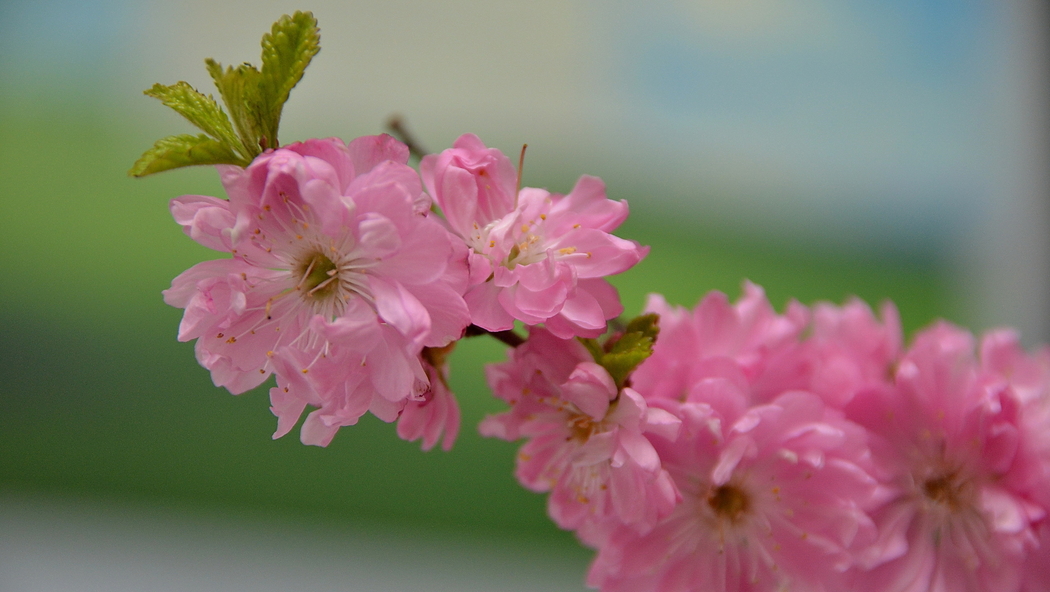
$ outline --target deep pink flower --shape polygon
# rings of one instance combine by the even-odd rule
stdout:
[[[527,342],[509,353],[510,361],[488,367],[488,381],[495,394],[512,406],[507,412],[486,418],[481,425],[481,434],[509,440],[528,438],[518,454],[516,476],[525,487],[537,492],[551,492],[548,505],[551,518],[563,529],[580,529],[579,536],[592,545],[609,520],[644,531],[672,510],[678,496],[646,435],[658,433],[673,439],[680,421],[665,411],[648,407],[642,397],[629,387],[619,391],[607,371],[594,362],[587,350],[576,340],[563,340],[540,328],[533,328]]]
[[[461,135],[452,148],[424,158],[419,167],[427,189],[441,208],[450,226],[469,248],[470,288],[465,296],[473,323],[492,332],[510,329],[516,319],[528,325],[545,324],[549,331],[565,339],[574,336],[596,337],[605,331],[607,320],[623,312],[616,291],[602,278],[628,270],[648,253],[648,248],[609,234],[628,216],[627,202],[606,199],[604,184],[596,177],[582,176],[570,193],[564,196],[533,188],[517,189],[517,175],[509,159],[497,150],[486,147],[474,134]]]
[[[1046,517],[1046,507],[1036,502],[1032,488],[1045,473],[1037,459],[1031,458],[1032,426],[1026,425],[1023,402],[1011,386],[1009,375],[995,376],[996,367],[1003,368],[1005,359],[989,360],[983,369],[975,358],[972,335],[942,322],[919,333],[897,369],[894,387],[863,390],[846,407],[848,417],[870,429],[872,453],[888,495],[886,503],[873,515],[881,532],[866,561],[872,569],[858,573],[852,589],[885,592],[924,590],[976,592],[985,591],[1007,592],[1020,590],[1024,567],[1039,543],[1035,526]]]
[[[767,403],[728,415],[703,402],[676,403],[684,425],[676,443],[653,437],[658,455],[680,491],[683,499],[671,514],[646,534],[622,527],[610,533],[592,566],[587,583],[604,591],[671,592],[702,591],[844,591],[843,575],[853,564],[855,551],[873,541],[876,532],[865,510],[874,498],[876,483],[867,472],[863,430],[829,409],[815,395],[803,392],[787,392]],[[715,392],[694,392],[695,399],[725,400],[725,382],[704,381],[700,388]]]
[[[324,445],[340,425],[351,425],[368,409],[396,405],[427,390],[429,380],[418,358],[423,346],[442,346],[461,336],[470,316],[461,295],[466,286],[465,250],[429,213],[429,201],[415,172],[405,164],[409,155],[404,145],[386,135],[360,138],[347,145],[336,139],[312,140],[261,154],[248,168],[219,167],[230,201],[201,196],[184,196],[172,201],[172,212],[189,235],[205,246],[232,253],[234,258],[200,263],[177,277],[165,295],[166,303],[185,309],[179,340],[197,339],[197,359],[212,372],[214,382],[238,394],[258,385],[276,371],[279,386],[271,391],[272,408],[279,418],[278,436],[288,431],[307,404],[318,407],[304,425],[303,440]]]

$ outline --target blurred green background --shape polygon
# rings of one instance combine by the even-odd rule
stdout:
[[[285,109],[282,140],[379,133],[385,116],[400,110],[425,145],[436,151],[467,130],[510,153],[530,142],[524,183],[565,193],[583,172],[604,177],[611,198],[629,200],[633,214],[617,234],[653,247],[639,267],[614,279],[629,315],[640,310],[648,292],[661,292],[673,303],[691,306],[712,289],[737,297],[746,278],[763,286],[775,306],[859,297],[874,305],[892,298],[909,333],[939,317],[970,325],[976,318],[960,299],[967,272],[959,259],[989,211],[988,188],[997,174],[984,152],[994,117],[980,115],[996,81],[985,53],[998,30],[988,3],[975,0],[916,11],[909,2],[813,2],[803,11],[770,1],[660,4],[626,3],[615,11],[590,1],[500,7],[480,2],[451,1],[444,11],[421,3],[211,3],[12,1],[0,5],[0,466],[0,500],[46,498],[261,518],[281,516],[298,523],[520,539],[584,562],[590,554],[546,518],[544,498],[518,487],[512,475],[515,444],[479,438],[476,423],[502,406],[485,389],[483,365],[503,358],[500,344],[479,338],[462,342],[452,358],[452,385],[461,403],[464,427],[452,452],[428,451],[397,439],[394,427],[368,418],[339,434],[327,449],[302,446],[295,433],[275,442],[266,386],[237,397],[213,386],[188,345],[174,340],[181,311],[164,306],[160,293],[180,271],[215,254],[193,243],[170,218],[166,203],[179,194],[224,195],[213,169],[183,169],[135,181],[125,171],[157,137],[191,131],[188,124],[139,92],[153,83],[184,79],[211,93],[201,61],[209,55],[227,63],[256,58],[259,35],[283,12],[313,7],[321,21],[323,50]],[[1018,278],[1044,278],[1021,267],[1012,266]],[[1043,302],[1018,290],[1018,302]]]

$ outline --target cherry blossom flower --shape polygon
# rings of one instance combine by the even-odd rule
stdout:
[[[891,302],[885,302],[881,308],[881,321],[875,317],[869,306],[855,297],[841,307],[826,303],[818,303],[812,307],[812,329],[810,338],[805,341],[802,352],[812,373],[808,390],[819,395],[830,405],[840,409],[860,390],[889,384],[896,364],[902,354],[902,330],[897,310]]]
[[[1030,458],[1033,435],[1023,419],[1024,406],[1006,376],[984,375],[975,355],[972,335],[942,322],[919,333],[898,367],[894,387],[862,391],[845,407],[849,417],[870,430],[873,457],[880,470],[879,477],[888,490],[887,502],[873,514],[881,533],[866,562],[871,569],[858,572],[852,589],[886,592],[922,590],[1011,592],[1020,589],[1026,563],[1039,543],[1037,524],[1046,517],[1046,507],[1036,502],[1034,489],[1046,473],[1038,459]],[[987,361],[983,372],[1002,367],[1002,358]]]
[[[307,404],[317,408],[304,425],[303,441],[325,445],[340,425],[352,425],[366,410],[402,406],[405,399],[428,391],[429,379],[418,357],[423,347],[439,347],[461,337],[470,317],[461,295],[466,286],[465,250],[429,212],[429,203],[416,173],[407,166],[408,148],[388,136],[361,137],[345,146],[339,139],[313,140],[263,153],[248,168],[219,167],[230,201],[203,196],[184,196],[172,201],[172,213],[189,235],[210,248],[231,253],[234,258],[200,263],[177,277],[164,295],[167,303],[185,310],[178,337],[183,341],[195,339],[198,361],[212,372],[213,382],[237,394],[259,385],[272,373],[278,373],[278,387],[271,391],[272,409],[279,419],[277,437],[289,431]]]
[[[873,542],[876,531],[865,510],[873,501],[878,485],[866,470],[865,432],[830,409],[814,394],[797,391],[784,393],[767,404],[754,406],[728,415],[703,402],[677,403],[683,424],[678,440],[652,439],[661,461],[681,493],[682,501],[670,515],[645,534],[621,526],[610,534],[591,567],[587,583],[606,592],[637,591],[674,592],[697,591],[843,591],[844,575],[854,563],[856,550]],[[697,400],[725,401],[726,382],[704,381],[692,395]]]
[[[409,441],[422,440],[422,448],[426,451],[434,447],[440,438],[442,442],[442,449],[446,451],[451,449],[457,437],[460,426],[460,411],[456,400],[447,383],[449,369],[446,359],[454,344],[443,348],[425,348],[422,355],[424,368],[429,378],[430,388],[417,399],[412,397],[406,401],[398,417],[397,433],[403,439]]]
[[[693,386],[704,379],[721,378],[737,384],[740,393],[746,393],[746,407],[753,399],[764,401],[792,388],[806,388],[809,384],[808,367],[800,369],[798,361],[799,336],[809,322],[809,312],[798,303],[791,302],[785,315],[777,314],[759,286],[746,281],[740,302],[731,305],[724,293],[714,291],[705,296],[693,311],[671,306],[659,294],[650,295],[645,312],[659,314],[660,335],[654,346],[653,355],[632,374],[632,385],[650,401],[662,399],[684,400]]]
[[[491,332],[511,329],[515,319],[530,325],[544,323],[548,330],[562,338],[577,336],[596,337],[605,331],[607,321],[623,312],[616,291],[602,278],[628,270],[648,253],[648,248],[609,234],[628,217],[627,202],[606,199],[604,184],[596,177],[583,176],[568,195],[552,194],[540,188],[518,188],[518,179],[510,160],[498,150],[486,147],[474,134],[461,135],[452,148],[423,158],[420,167],[425,186],[441,208],[451,229],[469,246],[470,287],[465,296],[473,323]]]
[[[594,545],[607,519],[644,531],[672,509],[678,496],[646,435],[659,433],[673,440],[680,421],[661,409],[648,408],[643,398],[630,388],[619,390],[606,370],[594,362],[588,351],[577,340],[563,340],[541,328],[533,328],[526,343],[511,351],[509,362],[488,366],[488,382],[496,395],[511,405],[510,411],[486,418],[481,425],[481,434],[508,440],[528,438],[517,456],[517,477],[525,487],[538,492],[551,492],[548,507],[552,519],[563,529],[580,529],[579,536]]]

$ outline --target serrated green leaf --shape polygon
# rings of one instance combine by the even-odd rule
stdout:
[[[234,153],[228,146],[202,134],[197,136],[189,135],[170,136],[157,141],[152,148],[146,151],[133,166],[129,172],[129,176],[140,177],[163,171],[187,166],[200,165],[231,164],[245,166],[244,158]]]
[[[184,82],[169,86],[158,84],[146,91],[147,95],[155,97],[178,112],[208,135],[200,136],[180,135],[161,139],[137,161],[128,174],[142,176],[169,169],[198,164],[234,164],[246,166],[265,149],[279,147],[277,135],[281,114],[292,89],[302,77],[306,68],[319,50],[319,31],[316,20],[310,12],[297,12],[291,16],[285,15],[275,23],[262,40],[262,70],[248,63],[235,67],[225,67],[211,58],[204,61],[226,108],[225,112],[212,97],[200,93]]]
[[[214,139],[235,148],[239,147],[240,143],[226,114],[211,96],[202,94],[183,80],[173,85],[167,86],[158,83],[143,93],[149,96],[159,99],[164,104],[177,112]]]
[[[260,141],[263,137],[259,113],[261,109],[260,100],[260,85],[262,74],[252,64],[245,63],[235,68],[231,66],[224,67],[213,59],[209,58],[205,60],[206,66],[229,112],[229,116],[241,141],[242,146],[250,160],[262,152]]]
[[[291,91],[301,79],[308,65],[320,49],[320,35],[317,21],[312,13],[297,11],[292,16],[284,15],[272,26],[270,33],[263,36],[262,42],[261,88],[259,117],[263,135],[269,147],[277,147],[277,134],[284,103],[288,100]]]
[[[655,313],[648,313],[650,314],[641,315],[632,319],[627,325],[625,333],[641,333],[648,336],[654,343],[658,335],[659,331],[658,321],[659,323],[659,315]]]
[[[618,388],[623,388],[630,373],[640,364],[652,354],[651,343],[648,349],[641,348],[637,349],[605,354],[600,363],[610,374]]]
[[[651,349],[653,342],[651,338],[641,333],[626,333],[617,339],[610,349],[610,353],[618,353],[632,351],[640,349]]]
[[[622,334],[612,336],[602,345],[595,339],[580,339],[598,364],[607,370],[619,389],[624,387],[631,372],[646,359],[652,355],[652,349],[659,331],[658,323],[659,317],[655,314],[647,314],[634,318],[627,324],[626,329]]]

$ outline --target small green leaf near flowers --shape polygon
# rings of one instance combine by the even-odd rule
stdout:
[[[631,372],[653,353],[652,349],[659,332],[658,320],[660,316],[651,313],[634,318],[627,325],[623,333],[611,336],[603,345],[597,339],[580,339],[599,365],[607,370],[619,389],[624,387]]]
[[[156,84],[144,94],[157,98],[183,116],[206,134],[201,136],[181,135],[164,138],[144,153],[131,169],[129,175],[138,177],[183,166],[223,164],[246,166],[266,148],[278,148],[278,128],[284,104],[312,59],[318,53],[320,37],[316,18],[309,12],[298,12],[282,16],[262,38],[262,70],[246,63],[236,67],[224,67],[213,59],[206,59],[206,65],[226,108],[225,112],[210,95],[204,95],[183,81],[170,86]]]
[[[272,27],[271,32],[262,38],[261,92],[259,98],[262,104],[259,111],[261,127],[269,147],[276,147],[278,127],[283,107],[293,89],[300,80],[311,60],[320,50],[320,38],[317,20],[311,13],[297,12],[291,16],[284,15]]]
[[[233,164],[242,165],[244,159],[236,154],[226,145],[203,134],[197,136],[186,134],[175,136],[170,136],[157,141],[152,148],[146,151],[133,166],[129,172],[131,176],[140,177],[163,171],[186,166],[199,165]]]

